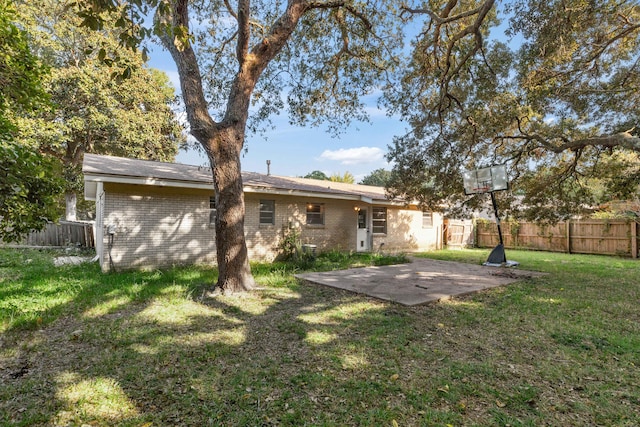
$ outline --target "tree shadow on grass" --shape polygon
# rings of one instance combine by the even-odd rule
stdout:
[[[0,423],[16,425],[301,425],[391,425],[395,419],[400,425],[521,424],[543,422],[538,409],[557,390],[538,374],[545,361],[559,358],[555,343],[536,323],[544,320],[534,312],[550,302],[542,300],[528,313],[514,307],[500,320],[485,313],[495,305],[507,306],[507,297],[525,300],[537,287],[525,285],[459,299],[452,303],[412,308],[377,301],[339,290],[294,282],[287,271],[272,271],[265,267],[256,277],[271,284],[248,295],[202,298],[204,288],[211,283],[211,270],[191,268],[157,272],[94,276],[91,271],[68,269],[50,273],[49,280],[62,276],[87,283],[71,301],[47,315],[53,317],[36,330],[15,327],[2,335],[3,347],[0,356]],[[564,402],[579,403],[565,419],[560,411],[553,412],[558,425],[579,413],[583,420],[595,421],[595,412],[601,412],[600,425],[615,418],[604,409],[593,410],[587,393],[571,391]],[[574,367],[562,364],[552,374],[579,376]],[[620,397],[632,404],[633,394]],[[602,358],[603,352],[589,355]]]
[[[178,268],[148,271],[133,271],[111,274],[102,274],[98,264],[89,262],[78,265],[65,265],[54,267],[52,259],[58,252],[50,251],[22,250],[11,251],[3,250],[0,254],[0,302],[5,310],[0,320],[5,331],[37,329],[64,315],[77,315],[87,310],[101,308],[107,312],[118,309],[117,299],[123,304],[143,301],[172,291],[186,293],[191,293],[202,287],[203,283],[214,281],[217,273],[215,269],[197,268]]]
[[[160,425],[259,425],[263,424],[298,425],[305,420],[339,423],[339,418],[355,425],[372,414],[354,417],[336,400],[353,401],[353,393],[365,395],[374,368],[366,353],[368,328],[407,320],[400,312],[387,312],[389,305],[338,291],[302,285],[292,282],[254,292],[249,295],[201,299],[202,291],[211,281],[211,272],[194,269],[181,269],[159,272],[100,275],[90,266],[70,266],[55,270],[40,270],[32,277],[25,271],[20,293],[29,294],[38,289],[39,284],[64,279],[65,283],[79,284],[65,301],[38,312],[43,323],[17,322],[3,334],[0,419],[4,424],[27,425],[135,425],[149,422]],[[396,369],[389,360],[374,370],[384,384]],[[63,290],[52,287],[46,291],[54,294]],[[387,340],[389,334],[385,333],[377,339]],[[394,340],[404,335],[395,331]],[[381,394],[387,386],[378,386]],[[379,420],[388,420],[388,413]]]

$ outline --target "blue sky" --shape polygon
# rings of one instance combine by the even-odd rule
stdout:
[[[269,131],[264,135],[247,135],[247,151],[242,158],[242,167],[244,171],[267,173],[266,161],[271,160],[271,174],[286,176],[303,176],[317,169],[328,175],[335,173],[343,174],[348,171],[355,176],[357,182],[376,169],[383,168],[390,170],[392,166],[384,159],[394,136],[404,135],[407,131],[407,124],[401,121],[398,116],[390,117],[384,111],[377,108],[376,97],[372,96],[364,100],[370,117],[370,123],[354,123],[336,138],[327,132],[325,128],[306,128],[289,125],[286,113],[272,118],[275,129]],[[170,55],[159,46],[151,44],[149,65],[166,73],[179,94],[180,88],[177,69]],[[209,163],[205,155],[195,150],[178,153],[176,162],[195,165],[204,165]],[[502,24],[492,30],[491,38],[500,39],[514,46],[522,42],[521,36],[517,36],[507,39],[504,34],[507,24],[507,15]]]
[[[407,123],[401,121],[398,116],[390,117],[384,111],[377,108],[375,95],[364,100],[370,117],[370,123],[354,123],[336,138],[327,132],[325,128],[306,128],[289,125],[286,113],[272,118],[275,128],[264,135],[247,135],[247,151],[242,158],[242,171],[267,173],[266,161],[271,160],[271,173],[275,175],[290,176],[303,176],[317,169],[327,174],[350,172],[355,177],[357,182],[376,169],[383,168],[390,170],[392,166],[385,160],[385,156],[394,136],[404,135],[407,131]],[[151,46],[149,66],[166,72],[178,93],[180,87],[176,66],[169,54],[156,44]],[[195,165],[209,164],[205,155],[195,150],[189,150],[178,154],[176,162]],[[492,30],[491,38],[500,39],[515,47],[523,41],[519,35],[507,40],[504,33],[508,17],[504,17],[503,23]]]
[[[375,96],[365,100],[370,117],[370,123],[354,123],[338,137],[333,137],[323,128],[306,128],[290,125],[286,114],[272,118],[275,128],[264,135],[248,135],[247,152],[242,158],[242,169],[246,171],[267,173],[266,161],[271,160],[271,173],[275,175],[290,176],[303,176],[317,169],[327,174],[350,172],[355,176],[357,182],[374,170],[380,168],[390,169],[391,167],[385,159],[385,155],[394,135],[402,134],[406,126],[398,117],[388,117],[384,111],[377,108]],[[156,45],[151,49],[149,65],[166,73],[179,93],[179,82],[175,64],[169,54]],[[208,163],[205,155],[195,150],[178,153],[176,162],[195,165],[203,165]]]

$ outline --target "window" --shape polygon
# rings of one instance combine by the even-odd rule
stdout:
[[[306,224],[311,225],[324,225],[324,204],[313,204],[309,203],[311,204],[307,204],[306,211]]]
[[[275,200],[260,200],[259,221],[260,224],[266,224],[271,225],[275,224]]]
[[[217,213],[216,206],[216,200],[215,196],[211,196],[209,200],[209,224],[214,226],[215,222]]]
[[[382,208],[378,207],[378,208],[374,207],[372,211],[373,233],[380,234],[387,234],[387,208],[382,207]]]
[[[433,216],[432,212],[427,211],[423,211],[422,214],[422,228],[429,228],[433,227]]]
[[[366,209],[362,209],[358,211],[358,229],[364,229],[368,228],[367,219],[367,213]]]

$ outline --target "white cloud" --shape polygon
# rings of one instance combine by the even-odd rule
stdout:
[[[387,117],[387,111],[375,105],[365,106],[365,111],[371,119],[372,118],[383,117]]]
[[[384,154],[383,150],[377,147],[360,147],[356,148],[333,150],[326,150],[320,155],[320,159],[325,160],[339,161],[342,165],[350,165],[376,162],[383,159]]]

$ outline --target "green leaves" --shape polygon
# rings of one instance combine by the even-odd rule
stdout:
[[[57,196],[62,192],[62,183],[56,162],[43,157],[21,145],[11,142],[0,142],[0,174],[2,178],[0,182],[0,240],[7,242],[19,240],[23,235],[34,229],[42,229],[48,221],[56,221],[59,214],[57,210]]]
[[[42,82],[47,70],[31,52],[26,33],[13,24],[17,14],[8,0],[0,0],[0,83],[2,87],[0,94],[0,178],[0,239],[8,242],[20,239],[23,235],[31,230],[43,227],[47,220],[55,220],[55,199],[61,189],[60,181],[53,172],[55,164],[43,158],[14,140],[18,129],[16,125],[16,115],[32,113],[47,102],[48,97],[44,90]]]
[[[26,33],[18,28],[15,24],[16,12],[10,0],[0,0],[0,83],[2,87],[0,94],[0,119],[3,117],[7,108],[23,110],[31,110],[46,101],[46,95],[40,82],[47,70],[31,52]],[[0,128],[0,135],[7,133],[8,128]]]
[[[506,18],[508,25],[493,30],[495,40],[489,39],[486,24],[494,24],[490,16],[476,36],[483,36],[481,48],[473,52],[473,44],[464,37],[457,39],[476,11],[459,3],[451,10],[414,11],[413,17],[423,17],[425,31],[417,37],[410,64],[396,86],[388,86],[386,104],[411,124],[411,132],[394,140],[388,158],[395,163],[393,194],[423,200],[433,208],[444,205],[475,208],[481,201],[463,195],[459,177],[464,170],[502,163],[509,164],[512,191],[522,197],[515,204],[513,194],[502,194],[503,212],[532,219],[560,219],[582,212],[585,207],[605,201],[615,194],[633,197],[633,192],[621,189],[637,188],[637,174],[632,167],[613,166],[617,153],[639,152],[633,144],[640,139],[634,128],[640,118],[637,106],[640,101],[640,74],[636,68],[640,57],[640,10],[635,0],[613,3],[606,1],[586,2],[582,0],[541,2],[517,0],[495,11]],[[450,21],[437,21],[440,13],[447,13]],[[445,78],[452,69],[457,69],[454,77]]]
[[[121,32],[115,24],[130,23],[128,19],[123,21],[118,11],[110,9],[95,16],[93,7],[114,6],[109,2],[64,2],[49,0],[31,0],[21,5],[19,19],[29,34],[29,43],[51,67],[50,75],[43,81],[54,107],[32,113],[15,113],[15,119],[18,125],[14,135],[21,145],[29,148],[34,153],[45,153],[59,169],[56,173],[65,177],[65,191],[78,192],[82,190],[81,165],[83,154],[87,152],[157,160],[172,160],[184,139],[182,126],[178,123],[171,108],[176,96],[166,76],[145,66],[143,55],[138,50],[121,47]],[[80,26],[86,17],[99,18],[100,31]],[[31,172],[51,169],[34,167]]]
[[[80,11],[79,16],[83,19],[81,23],[81,25],[95,31],[101,30],[103,27],[103,21],[94,16],[89,14],[84,14]]]
[[[385,187],[391,179],[391,172],[381,168],[373,171],[368,175],[363,178],[360,182],[360,184],[376,186]]]

